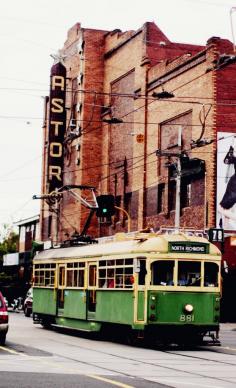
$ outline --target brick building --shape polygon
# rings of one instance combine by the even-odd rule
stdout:
[[[68,37],[60,53],[60,57],[66,70],[65,83],[55,82],[53,90],[63,89],[65,93],[65,105],[60,109],[58,100],[52,105],[53,97],[45,99],[44,152],[42,184],[42,195],[51,193],[50,179],[58,180],[54,188],[76,185],[95,186],[97,194],[113,194],[116,199],[116,205],[126,210],[131,217],[131,230],[143,229],[150,226],[157,230],[162,226],[173,226],[175,222],[175,201],[178,161],[181,167],[180,227],[203,229],[217,226],[217,178],[222,171],[217,171],[217,154],[220,142],[218,133],[233,134],[236,114],[233,102],[236,96],[236,68],[232,42],[212,36],[204,46],[171,42],[155,24],[147,22],[137,31],[106,31],[84,28],[77,24],[68,31]],[[63,241],[75,233],[80,234],[90,212],[78,199],[79,189],[73,188],[73,194],[69,189],[53,200],[43,200],[41,208],[41,239],[45,241],[50,239],[54,242]],[[122,211],[117,211],[111,222],[99,223],[94,214],[88,233],[97,237],[128,230],[127,218]],[[66,113],[65,125],[56,126],[52,112],[61,113]],[[63,142],[50,140],[50,123],[54,123],[55,136],[62,130]],[[51,157],[62,161],[61,167],[49,168]]]

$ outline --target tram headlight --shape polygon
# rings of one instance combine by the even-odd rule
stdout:
[[[192,313],[194,308],[193,307],[191,304],[187,304],[184,306],[184,310],[188,313]]]

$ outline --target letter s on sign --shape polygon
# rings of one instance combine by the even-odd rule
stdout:
[[[63,99],[55,98],[53,98],[51,102],[51,111],[55,113],[63,113],[63,101],[64,103]]]

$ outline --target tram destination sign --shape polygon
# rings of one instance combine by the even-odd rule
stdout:
[[[188,253],[201,254],[205,254],[209,253],[209,244],[203,243],[183,242],[177,241],[179,242],[169,242],[168,251],[174,253]]]

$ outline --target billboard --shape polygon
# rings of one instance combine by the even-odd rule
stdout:
[[[8,266],[19,265],[19,254],[18,252],[16,253],[12,253],[3,255],[3,266]]]
[[[222,228],[226,230],[236,231],[236,133],[228,132],[218,132],[217,145],[217,215],[216,219],[218,228]]]
[[[49,193],[63,186],[63,143],[66,126],[66,111],[65,107],[66,87],[66,67],[60,62],[52,66],[51,71],[50,96],[49,107],[49,124],[48,147],[48,191]]]

